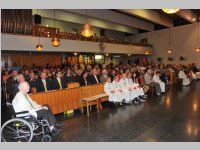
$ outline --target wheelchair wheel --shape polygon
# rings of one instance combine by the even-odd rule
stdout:
[[[2,141],[5,142],[30,142],[32,140],[33,136],[33,129],[29,122],[28,122],[25,120],[19,118],[16,118],[9,120],[3,124],[2,128],[1,129],[1,133]]]
[[[42,142],[51,142],[51,136],[49,135],[43,135],[42,140]]]

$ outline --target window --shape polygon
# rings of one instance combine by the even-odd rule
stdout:
[[[95,55],[95,63],[100,64],[106,63],[105,62],[105,56],[103,55]]]

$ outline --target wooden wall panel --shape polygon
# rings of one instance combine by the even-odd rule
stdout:
[[[23,34],[32,35],[32,10],[30,9],[2,9],[1,12],[1,32],[4,33],[8,33]]]
[[[21,66],[25,65],[29,67],[30,67],[34,64],[36,64],[36,66],[46,66],[47,62],[48,63],[51,65],[61,65],[62,59],[62,58],[61,54],[30,54],[32,55],[26,54],[18,54],[20,53],[12,54],[14,53],[10,54],[9,53],[7,54],[2,54],[1,59],[2,59],[1,63],[4,64],[9,61],[11,61],[10,64],[17,63],[18,66],[23,67]],[[10,60],[8,59],[10,56]],[[3,65],[2,67],[4,67]]]

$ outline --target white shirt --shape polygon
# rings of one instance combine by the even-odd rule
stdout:
[[[128,87],[128,83],[127,78],[123,79],[124,78],[121,78],[119,84],[120,82],[120,85],[122,89],[126,89]]]
[[[46,80],[44,79],[42,79],[43,84],[45,91],[49,90],[47,88]]]
[[[60,86],[60,89],[62,89],[62,85],[61,80],[60,78],[57,78],[59,86]]]
[[[28,111],[30,115],[31,115],[37,118],[37,113],[35,112],[41,108],[41,107],[42,106],[33,101],[32,100],[27,93],[27,98],[22,92],[18,92],[14,98],[12,104],[15,111],[17,114],[17,112]],[[21,115],[16,115],[19,116],[24,116],[24,114],[19,114]],[[27,99],[28,97],[28,101]]]
[[[179,71],[178,76],[180,77],[178,78],[186,79],[187,77],[184,71]]]
[[[106,82],[104,85],[104,90],[106,94],[111,94],[111,91],[114,91],[114,88],[112,83]]]
[[[155,74],[156,75],[154,75],[152,80],[157,83],[163,82],[161,81],[159,76]]]
[[[114,89],[120,89],[120,83],[115,81],[115,80],[112,82]]]
[[[94,77],[97,82],[98,85],[99,83],[99,82],[96,75],[94,75]]]

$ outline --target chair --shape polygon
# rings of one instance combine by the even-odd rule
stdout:
[[[179,78],[176,78],[175,81],[175,85],[178,86],[182,86],[183,84],[183,79]]]
[[[51,140],[51,136],[49,135],[50,131],[49,128],[49,124],[47,120],[38,120],[32,116],[30,115],[28,111],[18,112],[16,113],[11,103],[7,103],[7,106],[9,110],[11,113],[11,118],[13,118],[9,120],[4,123],[1,129],[1,141],[6,142],[31,142],[34,136],[37,136],[42,135],[42,142],[50,142]],[[19,116],[20,114],[20,118]]]
[[[156,95],[156,88],[154,84],[149,84],[149,92],[151,95],[152,96]]]

